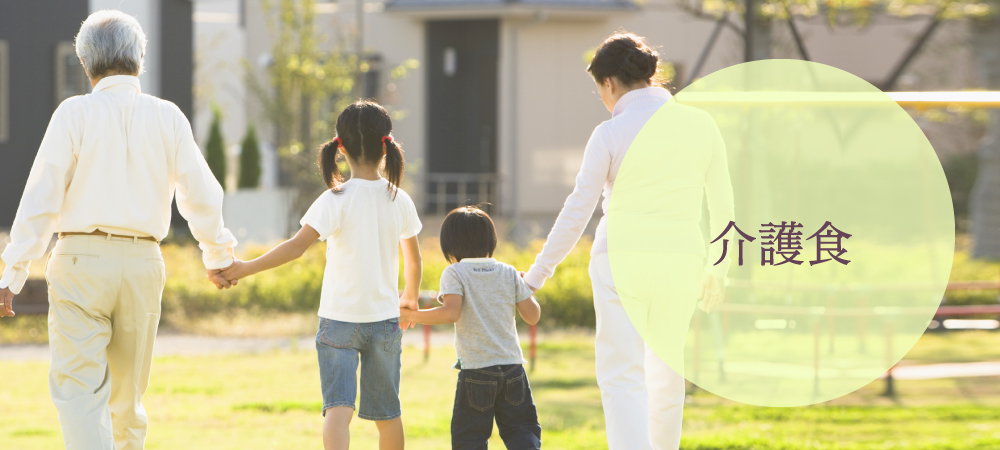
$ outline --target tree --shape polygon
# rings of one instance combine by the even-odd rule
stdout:
[[[1000,88],[1000,0],[844,0],[833,2],[816,2],[812,0],[680,0],[682,8],[696,16],[716,20],[716,27],[688,81],[693,82],[700,74],[700,70],[720,31],[726,26],[735,29],[744,39],[746,61],[766,58],[769,54],[772,40],[771,29],[780,20],[786,21],[801,58],[809,61],[808,52],[795,24],[795,17],[824,16],[829,26],[869,26],[876,15],[886,15],[901,18],[931,18],[879,87],[885,91],[892,91],[900,77],[919,53],[941,22],[948,20],[967,20],[971,22],[969,45],[982,82],[981,88],[993,90]],[[1000,111],[993,109],[987,114],[986,133],[978,153],[978,169],[970,200],[971,230],[974,242],[973,257],[1000,259]],[[728,18],[732,11],[744,17],[742,29]]]
[[[978,153],[978,170],[970,201],[971,213],[971,228],[974,243],[973,257],[1000,259],[1000,110],[994,109],[989,111],[985,128],[986,132]],[[1000,34],[1000,18],[994,13],[992,17],[983,17],[974,21],[970,38],[974,57],[980,75],[983,89],[1000,90]],[[993,10],[1000,6],[1000,2],[993,0]]]
[[[246,133],[241,145],[240,164],[240,168],[238,180],[238,188],[258,188],[261,171],[260,153],[255,127],[251,124]]]
[[[294,209],[302,212],[326,186],[315,165],[319,143],[333,138],[335,131],[334,125],[339,112],[354,100],[360,73],[368,69],[368,63],[351,51],[346,38],[332,43],[315,29],[315,0],[261,0],[272,42],[271,54],[265,80],[258,79],[248,61],[243,61],[249,88],[262,108],[264,117],[272,128],[280,164],[279,181],[281,185],[294,188],[298,192]],[[410,59],[391,69],[388,76],[390,83],[406,76],[408,71],[417,67],[417,61]],[[385,105],[391,111],[391,105]]]
[[[212,172],[224,190],[226,185],[227,165],[224,140],[221,130],[221,112],[217,107],[213,107],[213,119],[211,125],[208,142],[206,146],[206,160]]]

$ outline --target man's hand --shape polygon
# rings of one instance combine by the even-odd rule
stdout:
[[[11,317],[15,315],[12,306],[14,295],[9,288],[0,289],[0,317],[11,316]]]
[[[724,296],[724,279],[713,275],[705,274],[699,296],[702,300],[700,305],[701,309],[707,313],[711,313],[718,305],[722,303]]]
[[[231,281],[223,275],[223,271],[227,270],[234,267],[238,261],[234,259],[234,263],[228,267],[223,269],[207,269],[207,278],[216,285],[218,289],[227,289],[238,284],[238,279],[232,279]]]

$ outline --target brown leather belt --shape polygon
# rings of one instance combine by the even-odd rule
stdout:
[[[125,239],[142,240],[155,242],[159,242],[153,237],[149,236],[138,236],[116,235],[104,232],[99,230],[97,230],[88,233],[84,232],[63,232],[59,233],[59,238],[62,238],[66,236],[80,235],[93,236],[100,236],[109,238],[113,237],[121,238]]]

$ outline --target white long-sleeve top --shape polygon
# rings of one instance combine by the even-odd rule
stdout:
[[[203,260],[208,270],[226,267],[232,263],[232,249],[237,243],[232,233],[224,227],[222,215],[223,190],[209,168],[193,137],[190,123],[177,106],[170,102],[141,93],[138,77],[117,75],[103,78],[90,94],[72,97],[61,103],[52,116],[30,172],[10,234],[11,239],[1,256],[6,265],[0,283],[0,289],[8,287],[17,295],[27,279],[30,261],[42,257],[54,232],[91,232],[97,230],[118,235],[149,236],[162,240],[168,234],[171,212],[171,201],[176,191],[178,208],[203,250]]]
[[[536,289],[540,288],[577,243],[603,193],[602,210],[603,214],[597,227],[591,254],[607,253],[607,216],[610,198],[619,169],[632,142],[646,123],[672,96],[660,86],[631,90],[620,98],[613,109],[612,118],[598,125],[587,143],[581,168],[576,178],[575,188],[566,201],[541,251],[524,277],[525,282]],[[710,116],[700,111],[691,111],[704,119],[705,141],[697,150],[705,153],[699,157],[684,158],[681,162],[691,167],[666,167],[664,176],[677,180],[677,187],[667,192],[651,193],[650,201],[665,202],[675,206],[670,218],[675,243],[672,247],[681,252],[705,254],[706,250],[699,225],[702,211],[702,193],[707,194],[711,232],[715,236],[722,231],[734,216],[733,197],[725,148],[718,130]],[[716,265],[711,260],[706,263],[706,273],[725,278],[730,262],[728,258]],[[721,248],[711,254],[721,254]],[[721,241],[712,246],[720,246]]]

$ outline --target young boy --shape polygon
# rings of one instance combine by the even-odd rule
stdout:
[[[440,239],[442,251],[451,264],[442,273],[438,298],[443,306],[425,310],[400,309],[400,322],[439,324],[455,323],[456,335],[455,343],[458,359],[454,367],[460,369],[451,426],[453,450],[485,450],[495,421],[507,449],[541,449],[541,431],[526,374],[523,365],[524,361],[515,324],[515,309],[528,324],[536,324],[541,314],[539,305],[515,268],[491,258],[498,242],[495,227],[490,217],[477,207],[462,207],[449,212],[442,225]]]

